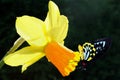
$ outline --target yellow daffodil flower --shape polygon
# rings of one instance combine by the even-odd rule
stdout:
[[[28,66],[32,65],[34,63],[39,60],[43,57],[46,56],[49,62],[51,62],[59,71],[62,75],[63,76],[67,76],[71,73],[70,72],[74,71],[76,66],[80,59],[80,54],[69,49],[64,46],[64,40],[67,35],[68,29],[68,20],[66,16],[60,14],[59,10],[57,6],[54,2],[50,1],[49,2],[49,10],[46,17],[45,21],[43,21],[37,18],[30,16],[25,15],[21,17],[17,17],[16,24],[16,29],[18,34],[27,41],[30,46],[25,47],[21,49],[9,54],[6,57],[5,55],[4,61],[7,65],[14,66],[18,66],[22,65],[22,72],[26,70]]]

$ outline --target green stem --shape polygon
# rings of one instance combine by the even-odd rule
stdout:
[[[4,63],[3,59],[1,59],[0,62],[0,69],[3,67]]]
[[[0,69],[3,67],[4,63],[3,58],[10,53],[12,53],[20,47],[23,43],[24,42],[26,41],[21,37],[17,39],[13,45],[11,49],[10,47],[10,49],[0,61]]]

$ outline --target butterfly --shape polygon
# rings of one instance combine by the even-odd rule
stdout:
[[[87,64],[94,60],[96,60],[101,54],[102,56],[104,52],[105,53],[107,51],[111,44],[111,39],[107,38],[104,38],[96,40],[93,42],[85,42],[81,47],[80,45],[78,46],[79,50],[79,52],[80,52],[82,56],[81,57],[81,61],[80,61],[78,66],[76,67],[79,69],[86,70],[86,68]]]

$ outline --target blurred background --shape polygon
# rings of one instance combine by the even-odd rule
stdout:
[[[20,69],[21,71],[21,66],[17,67],[11,67],[6,65],[5,64],[1,70],[0,68],[0,80],[120,80],[120,51],[119,53],[120,39],[120,0],[53,0],[59,7],[61,14],[65,15],[68,17],[69,21],[69,30],[67,38],[65,40],[65,45],[69,48],[73,50],[77,50],[77,48],[78,44],[82,44],[87,41],[92,41],[101,38],[106,37],[110,37],[112,40],[112,44],[109,50],[103,56],[96,60],[93,64],[89,64],[86,71],[77,70],[71,73],[71,75],[67,77],[63,78],[61,75],[54,66],[50,63],[49,63],[45,57],[37,62],[31,66],[22,74],[21,75]],[[10,48],[13,44],[14,42],[19,36],[16,32],[15,27],[15,23],[16,17],[24,15],[28,15],[37,17],[43,20],[44,20],[47,14],[48,8],[48,1],[50,0],[0,0],[0,60]]]

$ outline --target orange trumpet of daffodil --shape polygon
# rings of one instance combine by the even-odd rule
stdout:
[[[4,57],[4,59],[3,59],[6,64],[12,66],[18,66],[22,65],[22,72],[26,70],[28,66],[32,65],[34,63],[39,60],[43,57],[46,56],[49,62],[51,62],[59,71],[62,75],[63,76],[67,76],[71,73],[70,72],[74,71],[76,66],[80,59],[80,54],[69,49],[64,46],[64,39],[66,38],[68,30],[68,20],[66,16],[60,14],[59,10],[57,6],[54,2],[50,1],[49,2],[49,10],[46,17],[45,21],[43,21],[37,18],[30,16],[25,15],[21,17],[17,17],[16,22],[16,28],[17,32],[23,39],[27,41],[30,46],[25,47],[12,53],[11,53]]]

